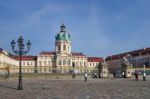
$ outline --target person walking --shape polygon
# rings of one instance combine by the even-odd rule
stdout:
[[[114,70],[113,72],[113,76],[115,79],[116,75],[116,74]]]
[[[126,73],[122,72],[122,77],[125,78],[125,74]]]
[[[72,73],[72,77],[74,80],[75,76],[75,72]]]
[[[135,80],[138,81],[138,74],[139,73],[135,72]]]
[[[146,81],[146,73],[144,71],[143,76],[143,81]]]
[[[87,81],[87,72],[85,72],[84,75],[85,81]]]
[[[97,78],[97,73],[94,73],[94,78]]]

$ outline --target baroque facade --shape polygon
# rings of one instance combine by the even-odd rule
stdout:
[[[73,71],[75,71],[77,73],[92,72],[96,70],[97,70],[97,66],[100,64],[98,63],[104,60],[100,57],[89,57],[84,54],[80,52],[72,52],[71,47],[72,47],[71,38],[70,34],[67,32],[65,28],[66,28],[63,22],[60,28],[60,31],[56,34],[55,39],[55,51],[43,51],[36,56],[26,55],[28,56],[22,56],[22,72],[25,73],[70,73]],[[122,68],[122,61],[123,57],[126,57],[130,63],[131,63],[134,70],[139,69],[143,69],[143,65],[145,65],[148,70],[150,67],[150,48],[144,48],[142,49],[136,50],[128,52],[118,54],[109,56],[106,57],[106,64],[107,62],[109,66],[108,67],[109,71],[112,72],[115,70],[120,70],[118,69]],[[14,55],[0,48],[0,74],[7,73],[5,72],[14,73],[18,73],[19,71],[19,56]]]
[[[36,56],[30,56],[30,55],[22,57],[22,72],[25,73],[70,73],[73,71],[75,71],[77,73],[91,72],[95,69],[102,60],[102,58],[98,57],[88,57],[84,54],[80,52],[72,52],[71,47],[72,47],[71,38],[70,34],[66,31],[64,23],[63,22],[60,28],[60,31],[56,34],[55,39],[55,51],[51,52],[48,52],[44,51],[40,53]],[[11,59],[17,63],[13,66],[16,67],[9,73],[17,73],[19,70],[19,56],[12,55],[9,59]],[[10,68],[12,66],[12,62],[8,61],[10,62],[8,64]],[[2,64],[1,67],[2,68],[7,67]]]
[[[4,50],[0,48],[0,74],[4,74],[6,72],[18,72],[19,68],[18,70],[19,66],[19,62],[15,59],[14,59],[12,55],[5,50]]]

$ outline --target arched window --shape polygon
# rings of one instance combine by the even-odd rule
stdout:
[[[58,46],[58,51],[62,50],[61,49],[61,46],[59,44]]]
[[[70,65],[71,64],[71,60],[68,60],[67,65]]]
[[[60,58],[58,61],[58,65],[62,65],[61,60]]]
[[[63,65],[66,65],[66,61],[67,60],[63,59]]]
[[[66,45],[64,43],[63,48],[63,50],[66,50]]]

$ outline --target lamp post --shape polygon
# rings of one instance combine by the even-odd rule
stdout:
[[[101,65],[101,62],[99,62],[98,67],[98,78],[101,78],[100,71],[101,67],[100,69]]]
[[[31,45],[30,40],[26,43],[27,47],[27,51],[24,51],[24,46],[25,46],[23,41],[24,41],[23,37],[21,36],[19,37],[17,43],[18,41],[18,50],[15,50],[15,46],[16,44],[15,40],[12,40],[11,45],[12,49],[14,53],[20,56],[19,69],[19,77],[18,81],[19,79],[18,90],[23,90],[22,81],[22,64],[21,63],[22,59],[22,55],[24,55],[28,53],[30,49]]]

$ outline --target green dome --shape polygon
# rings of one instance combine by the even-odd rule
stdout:
[[[69,40],[70,42],[70,34],[69,34],[64,31],[59,32],[56,36],[56,40]]]
[[[61,27],[61,31],[57,34],[55,38],[57,39],[55,40],[66,40],[70,41],[70,34],[65,31],[65,27],[63,23],[62,23]]]

